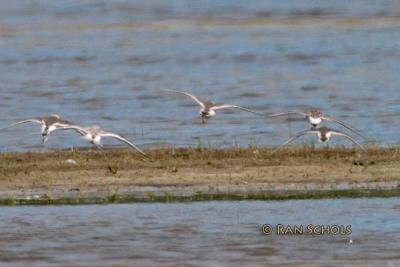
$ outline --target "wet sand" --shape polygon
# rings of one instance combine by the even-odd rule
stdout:
[[[0,154],[0,202],[4,204],[38,204],[93,203],[151,201],[179,201],[225,199],[272,199],[377,196],[400,196],[399,164],[400,157],[398,148],[370,148],[366,154],[354,149],[338,148],[329,148],[315,149],[311,147],[295,147],[281,150],[273,154],[273,148],[249,148],[210,149],[202,148],[167,148],[151,149],[146,151],[152,159],[147,160],[127,149],[108,149],[103,151],[86,149],[64,150],[49,152],[8,152]]]

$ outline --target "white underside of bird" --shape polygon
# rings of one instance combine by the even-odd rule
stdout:
[[[93,135],[89,133],[87,134],[82,136],[82,138],[97,146],[102,147],[101,138],[101,136],[97,135],[93,136]]]
[[[332,135],[332,134],[333,133],[329,132],[325,134],[326,139],[324,140],[322,139],[322,135],[319,131],[317,134],[318,136],[318,140],[321,144],[322,143],[329,141]]]
[[[321,118],[317,118],[309,116],[308,119],[310,123],[310,124],[315,125],[319,125],[322,121],[322,119]]]
[[[206,109],[201,109],[200,111],[200,115],[203,115],[205,112],[209,118],[210,117],[217,115],[216,114],[216,112],[215,111],[211,109],[207,112],[204,110]]]
[[[50,133],[51,133],[57,129],[57,127],[53,125],[52,125],[46,129],[46,126],[43,124],[41,128],[42,139],[43,143],[46,143],[48,140]]]

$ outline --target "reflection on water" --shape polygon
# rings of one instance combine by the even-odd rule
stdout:
[[[356,264],[374,266],[386,266],[385,263],[395,266],[400,265],[400,224],[398,219],[400,214],[399,198],[386,199],[349,199],[325,200],[215,202],[203,202],[163,204],[120,204],[116,205],[4,207],[0,208],[0,264],[15,266],[29,262],[38,266],[130,266],[145,265],[174,266],[178,265],[193,266],[243,266],[244,264],[256,266],[293,264],[307,266],[312,263],[333,266],[352,266]],[[261,233],[259,227],[264,223],[292,225],[352,225],[352,232],[351,236],[266,236]],[[349,243],[350,237],[354,243]]]
[[[1,109],[0,128],[24,117],[58,113],[68,119],[84,124],[101,124],[105,128],[119,132],[141,145],[152,145],[160,143],[183,145],[213,144],[219,146],[258,144],[262,145],[282,143],[288,135],[288,124],[285,119],[269,121],[242,112],[231,112],[218,116],[206,125],[199,124],[198,107],[183,97],[162,93],[158,88],[187,89],[219,102],[230,102],[266,112],[317,107],[346,120],[369,136],[387,143],[398,143],[399,124],[394,123],[400,114],[399,74],[400,36],[399,2],[390,0],[378,1],[367,0],[345,1],[300,1],[256,0],[249,4],[245,1],[132,1],[22,1],[0,1],[0,99]],[[19,150],[34,147],[43,148],[38,135],[27,135],[39,127],[24,125],[1,134],[0,143],[2,150]],[[86,144],[66,133],[56,133],[47,147],[61,147]],[[308,127],[305,123],[294,122],[289,125],[293,132]]]

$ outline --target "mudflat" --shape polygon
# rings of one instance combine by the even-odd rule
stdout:
[[[54,203],[70,203],[72,199],[77,203],[95,203],[122,201],[217,199],[244,199],[321,197],[340,196],[400,195],[400,154],[398,148],[369,148],[367,154],[355,149],[341,148],[333,148],[293,147],[276,151],[272,148],[264,147],[218,149],[208,148],[162,148],[145,150],[152,159],[146,159],[128,149],[107,149],[103,150],[89,149],[61,150],[46,152],[6,152],[0,154],[0,199],[5,203],[13,204],[37,202]]]

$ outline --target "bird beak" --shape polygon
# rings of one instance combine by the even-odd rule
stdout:
[[[48,141],[48,136],[42,136],[42,142],[45,143]]]

